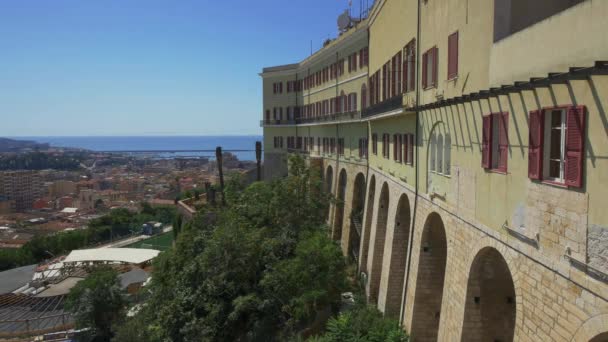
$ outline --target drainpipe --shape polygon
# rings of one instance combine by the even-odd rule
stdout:
[[[403,325],[407,292],[409,285],[414,232],[416,225],[416,217],[419,192],[419,156],[418,149],[416,149],[415,156],[415,193],[412,219],[412,223],[408,240],[408,257],[405,281],[405,285],[403,290],[400,317],[399,323]],[[420,54],[421,18],[421,0],[418,0],[417,17],[416,55],[416,96],[415,113],[416,117],[415,136],[416,143],[419,141],[419,125],[420,121],[419,117],[420,89],[419,83],[420,77],[420,60],[419,58]]]

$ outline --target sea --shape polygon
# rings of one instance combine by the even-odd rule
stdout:
[[[13,139],[31,140],[41,143],[47,143],[54,147],[63,147],[80,148],[95,151],[113,152],[118,151],[157,151],[148,154],[162,158],[189,157],[197,157],[204,156],[215,160],[215,150],[217,146],[221,146],[223,150],[235,154],[239,160],[255,160],[255,141],[262,141],[262,136],[251,135],[238,136],[233,136],[72,136],[66,137],[52,136],[46,137],[39,136],[33,137],[9,137]],[[188,152],[170,152],[179,150],[188,150]],[[194,152],[191,150],[199,150]]]

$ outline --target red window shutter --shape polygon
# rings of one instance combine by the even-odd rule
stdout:
[[[404,134],[403,137],[403,161],[405,164],[409,163],[409,134]]]
[[[448,79],[452,79],[458,75],[458,31],[450,35],[448,39],[448,76],[447,74]]]
[[[528,175],[530,179],[541,180],[542,176],[544,136],[544,113],[540,110],[530,111],[529,122],[529,141],[528,164]]]
[[[434,48],[433,49],[433,69],[432,78],[433,86],[437,86],[438,74],[438,48],[436,47]]]
[[[483,124],[482,133],[482,168],[489,169],[491,165],[491,159],[492,127],[492,116],[488,115],[483,117],[482,126]]]
[[[565,182],[568,187],[581,187],[582,183],[584,147],[585,118],[586,110],[584,106],[575,106],[568,108],[566,119],[566,131],[565,154]]]
[[[498,169],[501,171],[506,172],[508,163],[508,144],[509,146],[508,137],[508,117],[509,115],[506,111],[497,115],[497,117],[499,120],[499,153],[500,155]]]
[[[410,165],[413,165],[414,163],[414,134],[409,134],[409,146],[408,157]]]
[[[428,57],[428,52],[426,52],[425,54],[424,52],[422,59],[423,59],[422,64],[422,86],[423,88],[427,88],[428,84],[427,84],[428,60],[427,55]]]
[[[408,69],[407,58],[407,57],[403,59],[402,64],[402,92],[404,92],[404,93],[408,91],[408,87],[409,81],[407,78]]]
[[[414,41],[413,40],[411,44],[413,45],[410,47],[411,51],[411,60],[409,61],[408,68],[412,68],[413,72],[412,71],[412,76],[409,81],[409,91],[413,91],[415,89],[416,85],[415,86],[416,78],[416,74],[415,69],[416,71],[416,66],[415,62],[416,58],[415,49]]]

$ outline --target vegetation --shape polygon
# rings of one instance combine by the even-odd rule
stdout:
[[[349,341],[364,342],[405,342],[409,341],[409,337],[399,325],[398,321],[390,319],[384,318],[380,312],[374,307],[361,303],[359,303],[356,307],[349,311],[344,312],[330,319],[327,324],[326,333],[318,337],[308,340],[311,342],[345,342]]]
[[[244,190],[241,181],[229,179],[226,185],[227,207],[207,207],[191,222],[184,225],[173,248],[161,254],[155,261],[149,297],[141,311],[118,329],[115,341],[281,341],[301,338],[301,332],[310,332],[309,327],[319,322],[325,313],[337,312],[341,304],[341,293],[352,289],[347,276],[347,266],[339,246],[329,238],[328,230],[324,222],[324,214],[330,199],[322,190],[319,170],[305,168],[302,158],[294,157],[290,160],[290,175],[284,179],[263,183],[255,183]],[[350,332],[330,328],[345,336],[357,336],[362,341],[403,341],[398,324],[383,319],[381,314],[373,309],[364,307],[359,311],[342,315],[331,322],[338,327],[345,322],[362,325]],[[330,330],[327,336],[320,337],[319,341],[349,341],[333,338]]]
[[[66,309],[70,311],[74,316],[77,328],[89,328],[91,329],[87,336],[92,341],[109,341],[113,335],[113,326],[120,320],[124,318],[124,310],[126,303],[125,293],[121,289],[117,272],[111,268],[105,267],[99,267],[92,272],[83,280],[78,283],[71,289],[66,302]]]
[[[73,250],[96,244],[102,243],[141,231],[141,225],[146,222],[157,221],[167,224],[172,222],[176,214],[175,207],[162,207],[154,208],[143,202],[142,209],[137,215],[123,208],[112,210],[108,214],[89,222],[87,229],[64,232],[43,236],[37,236],[18,249],[0,249],[0,271],[39,262],[57,255],[65,254]]]

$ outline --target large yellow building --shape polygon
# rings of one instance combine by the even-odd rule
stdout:
[[[301,63],[263,69],[264,103],[263,111],[265,174],[267,178],[285,175],[287,153],[303,153],[314,163],[322,165],[326,185],[340,201],[329,210],[328,219],[333,236],[358,264],[369,300],[387,315],[399,318],[414,341],[608,341],[608,216],[602,196],[608,193],[608,40],[602,29],[608,22],[608,1],[591,0],[377,0],[365,20],[351,22],[338,37]]]

